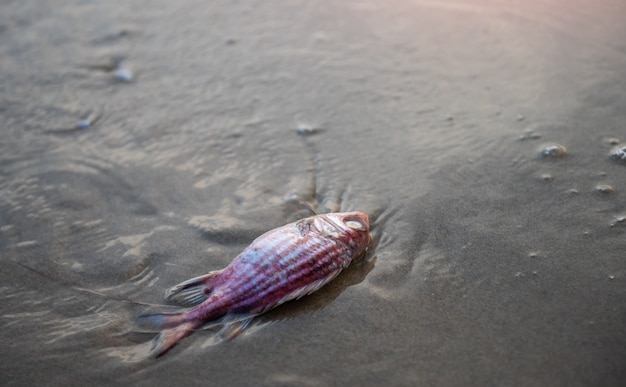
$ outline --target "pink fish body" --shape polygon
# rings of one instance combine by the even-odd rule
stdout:
[[[153,342],[152,355],[160,356],[169,350],[180,340],[189,335],[197,328],[209,324],[238,324],[242,330],[252,317],[265,312],[283,303],[312,293],[333,279],[356,258],[363,254],[370,240],[368,215],[361,212],[323,214],[304,219],[267,232],[256,239],[225,268],[186,281],[166,291],[166,299],[194,308],[179,313],[146,315],[140,317],[140,324],[162,330]]]

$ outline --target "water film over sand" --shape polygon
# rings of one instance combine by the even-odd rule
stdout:
[[[372,385],[485,385],[616,386],[626,379],[626,38],[626,6],[620,1],[417,1],[217,1],[62,2],[20,1],[0,4],[0,261],[0,341],[0,384],[5,385]],[[174,310],[163,302],[164,291],[182,281],[224,267],[255,238],[269,230],[310,215],[310,207],[319,212],[362,211],[369,215],[374,242],[366,258],[354,263],[320,291],[260,316],[235,340],[224,340],[211,329],[195,332],[162,358],[142,360],[154,335],[137,330],[135,319],[144,312]]]

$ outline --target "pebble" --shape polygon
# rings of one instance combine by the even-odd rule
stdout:
[[[76,128],[79,129],[84,129],[88,128],[91,124],[92,123],[90,119],[85,119],[80,121],[76,124]]]
[[[611,150],[610,157],[612,159],[621,162],[626,163],[626,146],[616,146]]]
[[[100,113],[94,113],[92,112],[76,124],[75,128],[79,130],[83,130],[88,128],[95,124],[101,117],[103,115]]]
[[[567,149],[563,146],[559,144],[547,144],[542,147],[540,151],[541,157],[547,158],[558,159],[564,157],[567,153]]]
[[[607,194],[612,193],[613,191],[613,187],[607,184],[598,184],[596,187],[596,191],[600,193]]]
[[[306,124],[299,124],[296,128],[296,130],[297,134],[305,136],[311,135],[319,133],[322,129],[318,127]]]
[[[130,69],[124,68],[118,68],[114,73],[114,78],[119,81],[126,82],[132,82],[133,80],[133,74]]]

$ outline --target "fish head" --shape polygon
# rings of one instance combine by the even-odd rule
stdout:
[[[344,213],[330,213],[318,216],[315,223],[316,228],[319,232],[327,237],[337,240],[343,244],[349,246],[353,251],[353,258],[361,255],[366,249],[370,242],[370,228],[368,215],[362,212],[348,212]]]

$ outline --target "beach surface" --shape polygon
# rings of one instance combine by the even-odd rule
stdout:
[[[626,378],[626,3],[617,0],[445,1],[396,0],[382,1],[78,1],[50,2],[25,0],[0,3],[0,224],[0,385],[164,385],[465,386],[619,386]],[[371,219],[373,243],[366,255],[318,292],[259,317],[234,340],[221,340],[214,330],[197,331],[160,359],[144,359],[154,334],[137,331],[135,318],[145,312],[174,310],[162,300],[165,290],[184,280],[224,267],[255,238],[271,229],[311,215],[310,207],[319,213],[363,210]]]

